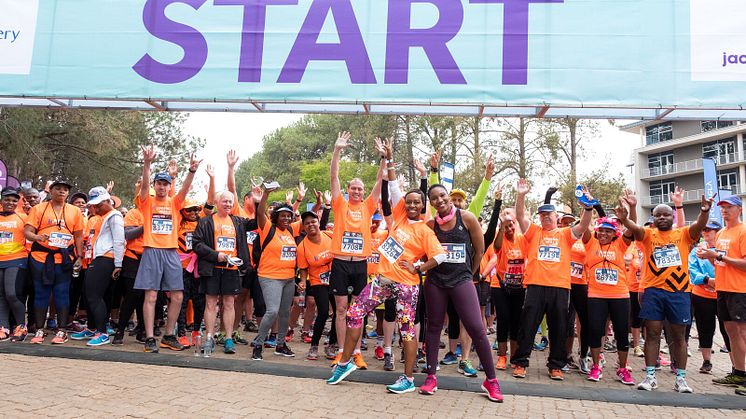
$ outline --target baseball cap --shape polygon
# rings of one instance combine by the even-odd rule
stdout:
[[[314,212],[310,211],[306,211],[301,214],[301,220],[304,221],[305,221],[306,218],[311,217],[318,219],[319,219],[318,215]]]
[[[67,180],[63,178],[58,176],[59,177],[55,177],[49,187],[50,189],[57,185],[63,185],[67,187],[68,189],[72,189],[73,185]]]
[[[722,225],[721,224],[718,220],[714,219],[710,219],[705,226],[706,229],[718,230],[722,229]]]
[[[654,217],[650,216],[644,224],[644,226],[646,226],[654,224]]]
[[[736,195],[732,195],[720,201],[716,204],[719,206],[725,203],[735,206],[742,206],[742,202],[740,198]]]
[[[76,193],[71,195],[68,200],[70,204],[71,203],[73,202],[78,198],[83,198],[83,199],[87,204],[88,200],[88,196],[84,193],[82,192],[78,192]]]
[[[544,204],[538,207],[537,213],[548,212],[556,212],[556,207],[552,204]]]
[[[461,189],[455,188],[457,189],[452,189],[449,195],[449,196],[458,195],[462,197],[463,199],[467,199],[467,197],[466,192]]]
[[[165,181],[169,183],[170,185],[172,182],[172,180],[169,174],[165,172],[160,172],[155,175],[153,182],[160,181]]]
[[[112,199],[106,188],[99,186],[100,187],[95,187],[90,190],[88,194],[90,198],[88,202],[89,205],[97,205],[103,202]]]
[[[181,207],[182,211],[183,209],[192,208],[197,208],[202,209],[202,205],[195,200],[191,198],[186,198]]]
[[[573,215],[574,214],[568,213],[561,213],[560,219],[568,218],[572,218],[574,220],[578,218]]]
[[[14,196],[19,199],[20,199],[20,195],[18,191],[14,188],[10,187],[7,187],[3,189],[0,195],[3,197],[8,196]]]

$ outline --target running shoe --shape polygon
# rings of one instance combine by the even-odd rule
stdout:
[[[561,370],[563,373],[567,373],[570,372],[570,365],[567,363],[565,363],[561,369]]]
[[[746,396],[746,386],[742,386],[735,389],[735,394],[743,396]]]
[[[226,354],[235,354],[236,350],[235,344],[232,338],[227,338],[224,345],[223,352]]]
[[[456,357],[460,357],[462,354],[462,350],[461,343],[458,343],[454,352],[453,353]]]
[[[367,337],[373,339],[379,338],[378,337],[378,335],[376,331],[375,330],[371,330],[371,331],[367,333]]]
[[[492,349],[497,351],[499,347],[499,345],[497,341],[495,341],[492,346]]]
[[[617,379],[621,382],[626,385],[634,385],[635,383],[632,375],[630,370],[627,368],[618,368],[616,372]]]
[[[606,362],[605,358],[605,354],[603,352],[599,354],[599,364],[602,368],[605,366]]]
[[[28,334],[28,330],[26,326],[22,325],[18,325],[15,329],[13,335],[10,339],[11,342],[24,342]]]
[[[227,337],[224,333],[220,332],[214,336],[215,342],[218,345],[222,346],[225,344]]]
[[[363,339],[361,339],[361,343],[360,348],[361,351],[366,351],[368,350],[368,346],[366,341],[363,337]]]
[[[503,402],[503,397],[498,380],[496,378],[491,380],[485,380],[482,384],[481,388],[486,392],[488,399],[494,402],[501,403]]]
[[[305,331],[303,332],[302,333],[302,341],[307,344],[312,342],[312,337],[310,333]]]
[[[458,362],[458,358],[454,353],[449,351],[440,362],[441,365],[450,365],[457,364]]]
[[[66,343],[68,340],[68,336],[66,332],[62,330],[58,330],[54,337],[51,341],[51,345],[52,344],[58,345]]]
[[[159,351],[157,342],[154,337],[150,337],[145,339],[144,348],[144,352],[149,353],[158,353]]]
[[[248,321],[244,327],[244,331],[250,333],[256,333],[258,332],[258,328],[257,324],[253,321]]]
[[[153,334],[154,332],[154,337],[160,337],[162,334],[162,332],[159,327],[155,326],[154,329]]]
[[[175,335],[164,335],[160,342],[160,347],[170,349],[174,351],[181,351],[187,349],[179,341]]]
[[[270,334],[269,338],[265,340],[264,345],[265,348],[274,348],[277,344],[277,335],[273,333],[274,334]]]
[[[393,358],[393,355],[385,352],[384,357],[384,363],[383,367],[385,371],[393,371],[395,370],[395,366]]]
[[[295,357],[294,353],[285,342],[284,344],[278,345],[275,348],[274,354],[279,356],[290,357]]]
[[[495,327],[491,326],[490,326],[487,331],[487,335],[491,335],[495,333],[496,333],[496,331]]]
[[[353,372],[357,369],[354,363],[349,361],[345,364],[337,364],[333,370],[332,376],[326,382],[330,385],[335,385],[343,380]]]
[[[379,346],[377,346],[374,351],[374,357],[378,360],[383,360],[384,358],[384,351],[383,347]]]
[[[101,333],[97,333],[93,338],[86,343],[87,346],[100,346],[105,345],[110,343],[109,335]]]
[[[318,350],[318,346],[311,346],[308,353],[306,357],[307,360],[318,360],[319,355]]]
[[[73,322],[67,325],[66,325],[65,329],[70,333],[77,333],[86,330],[86,323],[82,324],[76,321],[73,321]]]
[[[124,344],[123,339],[124,335],[122,333],[119,333],[115,334],[111,342],[112,345],[116,345],[119,346]]]
[[[294,335],[294,329],[290,328],[287,331],[287,332],[284,339],[286,343],[287,343],[291,342]]]
[[[91,339],[97,334],[92,331],[88,329],[84,329],[84,330],[70,335],[70,338],[74,340],[84,340]]]
[[[327,345],[325,348],[325,355],[326,359],[331,360],[335,359],[338,352],[338,348],[336,346],[332,345]]]
[[[421,386],[419,392],[424,395],[433,395],[438,390],[437,383],[437,379],[435,375],[427,375],[425,382]]]
[[[569,356],[567,360],[567,366],[571,369],[573,369],[578,370],[579,368],[578,364],[577,364],[572,356]]]
[[[369,367],[363,358],[363,357],[361,353],[354,353],[352,359],[358,369],[365,370]]]
[[[401,375],[394,384],[386,386],[386,389],[390,392],[397,394],[402,394],[412,392],[416,389],[413,382],[408,379],[405,375]]]
[[[420,347],[417,352],[415,365],[424,364],[426,364],[427,363],[426,356],[424,352]]]
[[[477,376],[477,372],[473,367],[473,366],[470,360],[466,360],[464,361],[460,361],[458,365],[458,372],[462,374],[467,377],[475,377]]]
[[[637,386],[638,390],[652,391],[658,388],[657,379],[653,376],[651,376],[647,375],[643,381]]]
[[[340,360],[341,360],[342,354],[341,352],[338,352],[333,360],[332,359],[331,366],[333,367],[339,364]]]
[[[700,373],[706,374],[710,374],[713,367],[711,362],[707,360],[705,360],[699,370]]]
[[[564,377],[562,371],[558,369],[550,369],[548,373],[550,379],[557,381],[563,381]]]
[[[606,340],[608,341],[604,344],[604,351],[610,353],[615,353],[617,352],[617,348],[616,343],[610,340]]]
[[[635,346],[633,350],[633,355],[637,357],[644,357],[644,351],[641,346],[637,345],[639,346]]]
[[[588,357],[584,357],[579,360],[579,372],[582,374],[589,374],[592,362],[590,358]]]
[[[602,377],[602,372],[601,368],[597,365],[593,365],[590,372],[586,378],[590,381],[599,382]]]
[[[108,323],[106,329],[107,330],[106,334],[109,335],[114,335],[116,332],[115,328],[112,328]]]
[[[534,343],[533,348],[534,350],[539,351],[544,351],[547,347],[549,343],[547,338],[543,336],[542,337],[539,343]]]
[[[716,378],[712,379],[712,383],[719,385],[734,387],[742,386],[746,385],[746,377],[742,377],[737,375],[733,373],[731,373],[721,378]]]
[[[263,349],[261,345],[257,345],[253,347],[252,356],[252,360],[256,361],[260,361],[263,359],[262,354]]]
[[[191,343],[189,339],[186,335],[181,335],[183,336],[179,336],[178,339],[179,343],[186,349],[191,347]]]
[[[45,338],[45,334],[43,330],[42,329],[38,329],[35,334],[35,336],[31,339],[31,343],[34,344],[41,344],[43,343]]]
[[[507,362],[507,356],[498,356],[498,359],[496,365],[496,369],[499,370],[506,370]]]
[[[518,378],[525,378],[526,376],[526,368],[521,366],[516,365],[516,367],[514,368],[512,373],[513,377]]]
[[[235,330],[231,335],[233,340],[235,344],[246,345],[250,344],[249,343],[246,339],[242,337],[238,330]]]
[[[145,343],[146,341],[146,335],[145,331],[141,329],[142,330],[138,330],[135,335],[135,340],[140,343]]]
[[[665,342],[660,348],[660,352],[664,354],[669,354],[669,349],[667,344]]]
[[[11,336],[10,334],[10,330],[4,327],[0,327],[0,341],[4,341],[9,340]]]
[[[685,377],[677,377],[674,384],[674,390],[680,393],[693,393],[693,389],[687,384]]]
[[[439,349],[445,349],[446,345],[445,342],[441,341],[439,343]]]

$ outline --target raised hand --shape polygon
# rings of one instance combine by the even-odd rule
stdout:
[[[520,195],[525,195],[529,193],[531,189],[529,182],[525,179],[520,179],[517,181],[516,188],[516,193]]]
[[[211,179],[215,177],[214,168],[211,164],[208,164],[206,167],[206,172],[207,174]]]
[[[436,169],[440,168],[439,167],[442,154],[442,149],[434,152],[431,156],[430,160],[430,164],[431,168]]]
[[[710,211],[711,208],[717,195],[716,194],[709,198],[709,199],[704,196],[706,195],[701,195],[701,211],[706,212]]]
[[[298,189],[297,187],[298,195],[298,201],[302,201],[305,198],[307,190],[303,182],[299,182]]]
[[[107,192],[111,193],[113,189],[114,185],[114,181],[109,181],[106,186]]]
[[[675,207],[679,207],[683,205],[684,196],[686,191],[682,188],[678,186],[676,186],[675,191],[670,193],[670,198],[673,203]]]
[[[324,201],[326,206],[330,206],[332,201],[332,195],[330,191],[326,190],[324,193]]]
[[[494,159],[491,153],[488,157],[487,162],[485,166],[485,172],[484,179],[487,180],[491,180],[495,173],[495,168]]]
[[[503,187],[501,183],[499,182],[498,182],[494,190],[494,200],[501,200],[502,198],[503,191]]]
[[[197,160],[193,152],[190,156],[190,160],[189,171],[193,173],[196,172],[202,161],[202,159]]]
[[[293,198],[294,194],[292,190],[286,192],[286,203],[288,204],[292,204],[293,202]]]
[[[254,185],[252,188],[251,192],[251,196],[255,203],[259,203],[260,202],[262,197],[263,197],[263,193],[262,186],[258,185]]]
[[[345,132],[339,132],[337,141],[335,143],[335,150],[343,150],[349,147],[350,146],[349,141],[351,139],[351,135],[350,132],[343,131]]]
[[[236,151],[237,150],[230,150],[227,154],[227,163],[229,167],[235,167],[239,159],[238,155]]]
[[[638,202],[636,194],[636,192],[628,188],[625,188],[623,198],[631,208],[636,206]]]
[[[628,219],[629,213],[629,209],[628,207],[629,203],[624,198],[620,198],[619,201],[618,205],[615,210],[616,215],[620,220],[621,221],[625,221]]]
[[[144,162],[148,164],[152,163],[155,159],[157,155],[156,152],[155,148],[153,145],[141,146],[142,153]]]
[[[420,178],[425,178],[427,175],[427,171],[425,167],[422,163],[422,162],[416,159],[413,161],[415,168],[420,176]]]
[[[172,179],[176,178],[178,174],[178,167],[177,162],[175,159],[171,159],[168,163],[167,168],[167,172]]]

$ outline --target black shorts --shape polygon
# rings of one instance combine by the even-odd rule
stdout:
[[[746,293],[739,293],[719,291],[717,293],[717,315],[719,319],[725,322],[731,321],[740,322],[746,322]]]
[[[481,281],[483,282],[478,282],[474,283],[477,293],[480,307],[485,307],[490,301],[491,294],[491,290],[490,283],[486,281]]]
[[[212,277],[199,277],[199,292],[208,295],[236,295],[240,294],[241,288],[241,279],[237,270],[214,268]]]
[[[357,261],[347,261],[334,258],[330,275],[330,293],[336,296],[342,296],[351,295],[355,296],[359,295],[367,283],[367,260]]]

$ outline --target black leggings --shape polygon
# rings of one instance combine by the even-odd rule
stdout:
[[[75,316],[78,309],[88,311],[89,307],[87,300],[85,288],[85,279],[88,274],[88,269],[82,269],[80,272],[78,277],[72,277],[70,285],[69,298],[69,313]]]
[[[601,347],[602,338],[606,335],[606,321],[610,316],[618,351],[623,352],[628,352],[629,348],[629,324],[630,302],[629,298],[610,299],[602,298],[588,298],[588,312],[590,327],[590,347],[596,349]]]
[[[114,269],[114,260],[108,257],[100,256],[93,260],[89,266],[84,283],[85,295],[89,310],[88,322],[90,330],[95,330],[101,333],[106,333],[109,316],[108,309],[109,304],[106,301],[107,291],[110,286]]]
[[[584,284],[571,284],[570,297],[570,306],[569,313],[574,312],[577,316],[580,326],[579,342],[580,344],[580,356],[583,357],[587,356],[589,347],[589,340],[590,334],[588,322],[589,315],[588,310],[588,285]],[[572,323],[568,323],[568,338],[574,338],[575,323],[574,316],[572,316]]]
[[[9,316],[12,313],[14,319],[17,324],[25,324],[25,306],[21,299],[22,292],[25,279],[26,271],[17,267],[0,269],[0,326],[10,329],[11,326]]]
[[[253,272],[248,273],[251,277],[250,281],[251,285],[250,289],[250,297],[252,298],[254,306],[253,313],[255,317],[260,318],[264,317],[266,310],[266,304],[264,300],[263,295],[256,271],[251,271]]]
[[[125,291],[119,314],[120,314],[118,325],[118,333],[123,334],[133,313],[137,312],[138,328],[143,329],[144,325],[143,309],[144,295],[143,290],[134,289],[135,278],[139,265],[139,261],[125,256],[123,263],[123,268],[119,280],[124,282]]]
[[[639,300],[639,292],[630,292],[630,328],[642,328],[642,320],[639,315],[641,307]]]
[[[692,294],[691,298],[693,309],[693,314],[696,323],[699,336],[699,349],[711,349],[713,345],[713,339],[716,325],[717,305],[717,299],[711,299]],[[724,326],[724,322],[718,318],[719,327],[725,343],[726,348],[730,350],[730,340]]]
[[[199,292],[199,286],[198,282],[194,277],[193,273],[183,270],[184,291],[181,309],[179,315],[177,322],[177,329],[179,337],[186,335],[186,313],[189,300],[192,300],[192,304],[194,316],[193,321],[193,331],[199,331],[204,317],[206,299],[205,294]]]
[[[496,338],[497,342],[516,341],[518,340],[518,332],[520,328],[520,321],[522,308],[525,297],[525,288],[491,288],[491,302],[496,311]]]
[[[325,325],[329,317],[330,297],[329,285],[316,285],[308,288],[308,294],[314,298],[316,306],[317,312],[313,327],[311,346],[318,346],[322,336]],[[331,330],[334,330],[335,326],[333,325]],[[334,301],[332,297],[331,301]]]
[[[460,319],[457,311],[454,306],[452,301],[449,300],[448,303],[446,312],[448,317],[448,336],[450,340],[454,340],[459,339],[460,335]]]

